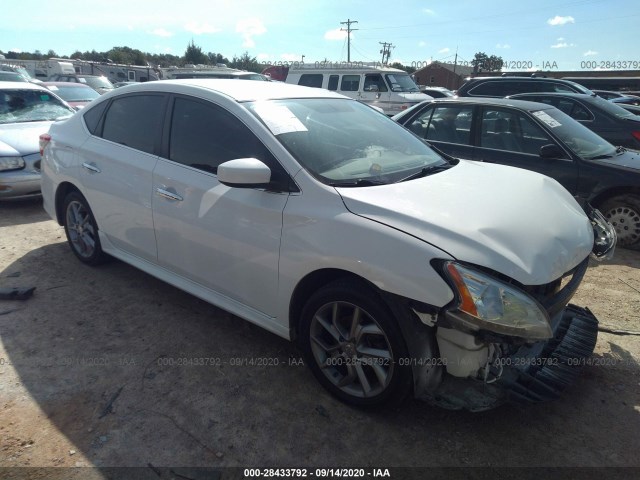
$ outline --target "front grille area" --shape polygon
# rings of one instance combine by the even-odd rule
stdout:
[[[561,311],[569,302],[578,288],[587,270],[589,263],[588,255],[580,264],[570,271],[565,274],[562,278],[544,285],[532,286],[522,286],[521,288],[534,297],[547,311],[551,319]]]
[[[539,402],[555,399],[569,386],[575,381],[587,359],[591,356],[596,345],[598,328],[598,319],[587,309],[572,305],[568,305],[556,329],[554,338],[548,341],[541,353],[537,357],[548,361],[539,365],[534,362],[529,366],[520,370],[514,368],[500,381],[509,391],[510,400],[517,402]]]

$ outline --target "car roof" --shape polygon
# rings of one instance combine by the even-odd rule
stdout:
[[[533,76],[527,76],[508,75],[504,76],[495,76],[473,77],[468,77],[464,80],[468,81],[489,80],[504,81],[508,80],[539,81],[550,81],[562,83],[569,83],[573,84],[577,82],[571,80],[554,78],[550,77]]]
[[[69,82],[59,81],[46,81],[41,83],[41,85],[48,86],[58,86],[68,88],[92,88],[87,85],[82,83]]]
[[[48,90],[43,87],[39,86],[39,84],[35,84],[30,82],[18,82],[4,81],[0,81],[0,89],[4,90],[5,89],[22,89],[43,90],[49,92]]]
[[[117,95],[137,91],[150,91],[148,90],[182,93],[190,93],[194,88],[222,94],[240,102],[294,98],[335,98],[346,99],[347,97],[324,89],[300,86],[278,82],[244,81],[233,79],[223,79],[208,78],[204,79],[176,79],[145,82],[121,87],[108,95]]]
[[[507,106],[529,111],[536,111],[554,108],[554,106],[531,101],[521,100],[509,98],[481,97],[464,97],[450,98],[442,98],[431,100],[427,100],[423,103],[430,103],[444,104],[448,103],[465,104],[476,104],[502,106]]]

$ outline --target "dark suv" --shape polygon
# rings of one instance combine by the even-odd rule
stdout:
[[[563,93],[576,93],[593,94],[590,90],[583,86],[571,81],[559,79],[542,77],[530,77],[503,76],[499,77],[480,77],[468,78],[464,84],[457,90],[457,97],[502,97],[522,93],[554,92]]]

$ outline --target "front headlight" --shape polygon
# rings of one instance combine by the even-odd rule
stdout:
[[[25,167],[25,163],[22,157],[0,157],[0,171],[17,170]]]
[[[454,262],[445,262],[444,271],[455,287],[459,301],[458,310],[467,315],[454,315],[455,319],[474,330],[484,329],[500,334],[538,340],[547,339],[553,336],[547,312],[531,297],[527,294],[510,285],[481,272],[458,264]]]

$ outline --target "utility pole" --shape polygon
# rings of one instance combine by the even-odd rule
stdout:
[[[390,50],[391,48],[395,48],[391,43],[383,42],[378,42],[383,46],[381,51],[380,52],[382,55],[382,64],[384,65],[388,63],[390,56]]]
[[[339,22],[344,25],[346,24],[347,26],[346,30],[347,32],[348,52],[348,57],[347,62],[350,63],[350,36],[351,32],[356,30],[358,29],[353,29],[351,28],[351,24],[355,23],[359,23],[356,21],[352,21],[349,19],[345,22]],[[345,29],[341,28],[341,31],[345,31]]]

